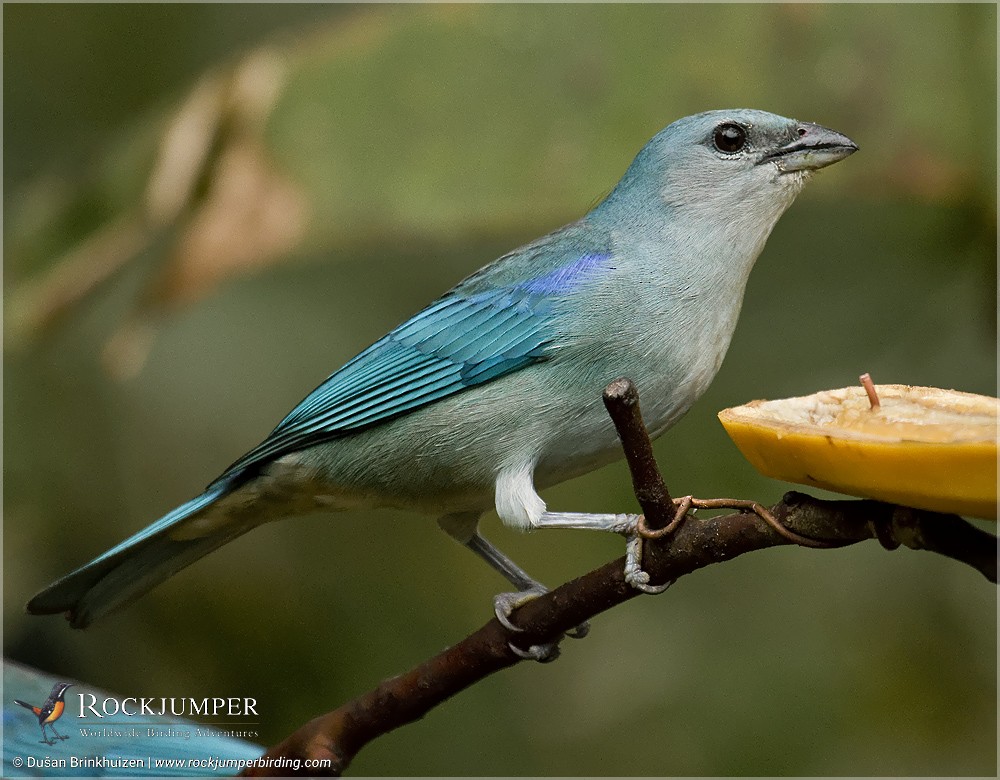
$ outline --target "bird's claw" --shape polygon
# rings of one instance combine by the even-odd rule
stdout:
[[[572,629],[566,632],[566,636],[573,639],[583,639],[589,634],[590,628],[590,621],[584,621]]]
[[[526,660],[533,660],[540,663],[548,663],[554,661],[560,654],[560,650],[558,642],[533,645],[526,649],[520,648],[508,641],[508,646],[513,653],[519,657]]]
[[[672,580],[660,585],[650,585],[646,582],[639,581],[637,578],[632,580],[627,580],[632,587],[644,593],[651,595],[657,595],[663,593],[673,584]],[[640,572],[644,575],[649,576],[644,572]]]
[[[540,584],[522,591],[501,593],[494,597],[494,612],[497,619],[505,628],[514,633],[519,633],[525,630],[512,622],[510,618],[514,611],[526,603],[547,593],[548,589]],[[560,653],[557,641],[555,642],[531,646],[526,650],[509,643],[511,650],[519,657],[544,663],[555,660]],[[589,633],[590,627],[589,621],[585,621],[569,631],[564,635],[574,639],[582,639]]]
[[[521,591],[500,593],[494,597],[494,613],[499,622],[510,631],[517,633],[524,630],[511,622],[510,617],[514,611],[528,602],[547,593],[548,589],[541,585],[537,585]]]

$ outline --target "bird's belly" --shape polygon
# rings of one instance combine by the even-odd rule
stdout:
[[[669,428],[689,409],[700,393],[700,383],[693,383],[686,377],[657,377],[652,371],[635,369],[621,372],[595,387],[597,402],[588,405],[585,412],[577,416],[570,425],[557,430],[544,447],[536,468],[536,485],[543,487],[586,473],[623,457],[622,445],[610,416],[603,403],[603,390],[609,382],[621,377],[631,378],[639,391],[640,409],[644,423],[651,436],[655,438]]]
[[[663,432],[686,412],[713,377],[719,361],[713,355],[684,363],[647,353],[641,360],[585,361],[540,364],[460,393],[396,419],[281,458],[271,468],[288,470],[315,508],[395,507],[431,514],[488,510],[494,505],[496,475],[505,467],[534,462],[536,484],[540,489],[588,472],[623,456],[619,439],[602,400],[603,389],[614,379],[625,376],[636,382],[645,423],[653,435]]]

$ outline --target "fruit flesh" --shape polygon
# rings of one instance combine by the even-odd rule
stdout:
[[[879,407],[873,409],[862,387],[850,387],[797,398],[755,402],[718,413],[721,421],[746,458],[763,474],[775,478],[924,509],[995,519],[997,514],[997,399],[949,390],[898,385],[878,385]]]

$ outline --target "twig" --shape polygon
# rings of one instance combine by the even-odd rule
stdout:
[[[634,492],[649,528],[654,529],[665,528],[674,518],[673,503],[653,454],[652,445],[641,416],[638,393],[634,384],[629,379],[618,379],[608,385],[603,394],[604,403],[619,435],[626,461],[631,472]]]
[[[292,759],[329,759],[331,766],[323,770],[302,767],[301,775],[342,774],[359,750],[382,734],[418,719],[440,703],[491,674],[522,661],[507,644],[512,641],[521,646],[557,641],[564,633],[604,611],[641,594],[624,581],[624,557],[569,582],[518,609],[517,622],[524,630],[513,637],[495,618],[456,645],[331,712],[313,719],[266,753],[266,757]],[[792,491],[767,511],[785,530],[835,547],[877,538],[887,547],[903,545],[942,554],[974,567],[995,583],[997,579],[997,539],[959,518],[867,500],[823,501]],[[756,550],[794,542],[756,512],[739,512],[710,518],[689,518],[663,537],[646,541],[644,567],[655,583],[675,580],[696,570]],[[653,459],[647,433],[641,423],[635,387],[625,379],[610,385],[604,399],[622,441],[638,499],[645,513],[668,526],[676,511]],[[244,776],[268,776],[268,768],[250,768]],[[288,775],[287,763],[279,774]]]

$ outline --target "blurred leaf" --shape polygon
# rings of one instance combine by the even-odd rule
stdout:
[[[154,249],[148,283],[104,352],[112,373],[126,377],[141,369],[158,315],[209,294],[229,278],[254,273],[297,254],[358,252],[388,238],[440,248],[486,234],[533,234],[577,216],[609,189],[640,145],[667,121],[693,111],[746,101],[742,79],[733,81],[728,62],[754,77],[754,105],[834,125],[858,140],[869,164],[835,171],[830,177],[859,196],[903,195],[928,201],[980,198],[982,220],[995,228],[994,147],[980,143],[978,128],[995,124],[995,104],[983,105],[977,91],[936,90],[944,105],[919,99],[941,79],[994,80],[995,41],[985,21],[996,13],[992,8],[877,6],[861,14],[846,6],[731,6],[716,32],[724,59],[692,49],[693,36],[664,47],[662,37],[670,30],[700,30],[720,21],[715,8],[695,6],[580,6],[568,17],[559,6],[365,6],[302,39],[268,44],[234,65],[205,75],[176,109],[147,120],[127,143],[113,146],[98,177],[77,189],[58,188],[41,215],[36,198],[6,224],[13,283],[8,285],[7,346],[17,345],[56,323],[146,250]],[[102,204],[68,230],[67,216],[89,199]],[[932,35],[956,40],[922,57],[920,41]],[[154,237],[170,225],[171,239],[155,248]],[[799,69],[791,94],[787,70]],[[897,36],[873,35],[874,29],[894,29]]]

